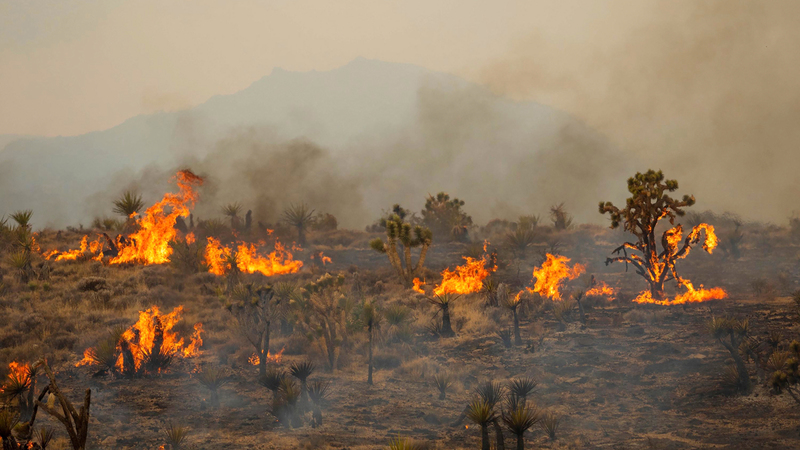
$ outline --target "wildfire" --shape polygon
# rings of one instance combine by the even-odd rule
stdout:
[[[469,257],[464,257],[466,263],[457,267],[452,271],[445,269],[442,273],[442,282],[437,286],[433,290],[434,295],[439,296],[447,294],[467,294],[480,291],[483,287],[483,280],[495,269],[491,268],[486,268],[486,258],[476,259]],[[425,283],[416,278],[413,281],[413,290],[424,294],[422,287]]]
[[[553,255],[548,253],[545,261],[540,268],[534,268],[532,276],[536,278],[536,282],[533,289],[527,288],[531,292],[536,293],[555,301],[562,300],[561,294],[559,290],[560,286],[567,280],[573,280],[585,272],[585,267],[580,264],[576,264],[571,268],[566,264],[572,261],[568,258],[563,256]]]
[[[298,272],[303,265],[302,261],[294,260],[292,253],[288,252],[280,242],[276,242],[274,250],[266,256],[259,255],[255,245],[240,242],[235,253],[236,266],[241,272],[250,273],[259,272],[266,276],[278,275]],[[205,260],[209,267],[209,272],[218,275],[225,275],[231,268],[231,259],[233,252],[230,248],[222,246],[219,240],[209,237],[205,253]]]
[[[204,180],[188,170],[177,172],[176,178],[180,193],[167,193],[161,201],[148,208],[143,217],[135,219],[139,230],[118,243],[118,255],[110,260],[110,264],[118,264],[128,262],[135,262],[145,264],[161,264],[169,262],[169,258],[173,251],[169,244],[178,235],[175,226],[177,217],[188,217],[190,208],[193,208],[198,196],[194,188],[202,184]]]
[[[588,297],[613,297],[616,293],[615,289],[609,286],[604,282],[600,282],[595,285],[584,294]]]
[[[99,238],[91,242],[88,242],[88,235],[84,235],[81,241],[79,249],[65,251],[65,252],[54,250],[47,252],[43,255],[45,259],[49,260],[55,256],[55,261],[70,260],[76,260],[79,258],[87,257],[94,260],[101,261],[103,257],[103,244]]]
[[[709,289],[704,289],[702,284],[699,289],[695,289],[691,282],[683,279],[683,286],[687,288],[687,292],[682,294],[677,294],[673,300],[668,299],[660,300],[654,299],[650,291],[642,291],[633,301],[636,303],[648,303],[667,306],[672,305],[677,305],[689,303],[697,303],[712,300],[717,300],[727,298],[727,293],[724,289],[717,287]]]
[[[281,350],[273,355],[268,350],[266,360],[267,363],[276,363],[274,364],[280,363],[285,348],[282,348]],[[248,361],[251,365],[258,366],[260,363],[260,359],[257,354],[253,353],[248,359]]]
[[[19,363],[13,360],[9,365],[8,381],[6,385],[0,385],[0,392],[4,392],[4,388],[7,384],[22,385],[27,385],[31,383],[31,371],[30,366],[26,363]]]
[[[325,265],[329,263],[332,263],[332,259],[329,257],[324,255],[324,254],[321,250],[317,255],[311,254],[310,259],[318,261],[318,262],[324,266]]]
[[[185,345],[184,339],[178,337],[176,332],[172,331],[173,327],[182,319],[183,307],[178,305],[170,314],[161,315],[158,307],[154,306],[144,311],[140,311],[138,321],[123,333],[117,347],[118,354],[116,368],[121,372],[133,371],[138,372],[145,363],[150,355],[157,355],[180,356],[186,358],[199,355],[203,343],[202,338],[203,328],[201,323],[196,323],[189,344]],[[90,348],[84,352],[84,358],[75,366],[90,365],[96,363],[92,357],[96,349]],[[126,356],[133,359],[128,364],[132,363],[134,367],[126,367]]]

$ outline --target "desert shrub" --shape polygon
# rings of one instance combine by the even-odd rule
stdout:
[[[540,425],[542,429],[545,433],[551,440],[555,440],[557,432],[561,422],[561,417],[555,413],[551,411],[546,411],[541,416]]]
[[[716,317],[707,322],[707,327],[710,334],[717,339],[717,341],[727,349],[736,365],[737,373],[739,377],[738,384],[738,389],[743,392],[749,392],[751,384],[746,365],[740,353],[740,348],[750,332],[749,321],[746,319],[740,320],[729,317]]]
[[[446,372],[442,372],[433,376],[434,385],[439,392],[439,400],[445,400],[447,390],[452,386],[454,382],[454,378],[450,373]]]
[[[551,206],[550,211],[550,217],[554,228],[558,230],[567,230],[572,226],[573,218],[566,210],[565,204],[563,202],[559,204]]]
[[[329,213],[319,213],[315,215],[311,225],[311,229],[318,231],[323,231],[323,232],[336,230],[338,227],[338,222],[337,218],[333,215]]]
[[[776,291],[774,286],[767,280],[763,278],[758,278],[750,282],[750,286],[754,295],[759,298],[765,300],[773,300],[776,295]]]
[[[267,357],[269,350],[272,325],[276,320],[284,314],[285,306],[274,298],[274,292],[271,286],[255,286],[251,284],[245,285],[239,284],[232,291],[226,302],[225,307],[236,319],[240,333],[254,348],[259,359],[259,376],[263,377],[266,372]]]
[[[189,429],[185,426],[176,425],[170,422],[165,425],[163,429],[163,433],[172,450],[178,450],[182,448],[188,434]]]
[[[209,390],[210,394],[210,405],[213,407],[219,407],[219,389],[230,381],[226,372],[223,368],[216,366],[205,366],[197,377],[199,383]]]

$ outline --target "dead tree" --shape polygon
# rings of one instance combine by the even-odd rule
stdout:
[[[89,415],[91,395],[91,389],[86,389],[82,407],[77,411],[70,401],[64,397],[57,384],[56,379],[46,360],[41,360],[36,366],[42,365],[49,380],[49,387],[50,395],[54,397],[43,403],[40,399],[35,403],[46,412],[61,422],[65,427],[70,439],[73,450],[85,450],[88,435]]]
[[[626,200],[626,206],[621,209],[608,202],[600,202],[599,209],[601,214],[609,213],[611,218],[611,228],[616,229],[623,223],[624,229],[637,237],[637,242],[626,242],[612,252],[620,256],[606,259],[606,265],[616,262],[623,262],[634,266],[636,272],[648,282],[652,299],[664,300],[664,283],[670,280],[676,280],[680,285],[687,282],[679,276],[675,266],[676,262],[689,254],[692,246],[701,240],[700,234],[704,231],[703,248],[710,253],[716,245],[716,237],[712,226],[702,223],[693,228],[681,245],[682,228],[680,224],[665,231],[660,238],[662,250],[659,252],[655,230],[661,219],[667,219],[672,226],[676,217],[685,215],[683,208],[694,205],[695,201],[694,196],[684,195],[681,201],[674,199],[667,194],[678,190],[678,182],[674,180],[665,180],[662,171],[648,170],[645,174],[639,173],[628,180],[628,191],[633,195]],[[637,252],[641,254],[629,254],[628,251]]]

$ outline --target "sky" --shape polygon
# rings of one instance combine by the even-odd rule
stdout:
[[[339,67],[359,56],[387,61],[410,63],[460,76],[513,99],[537,101],[566,111],[603,133],[619,148],[693,179],[701,179],[710,166],[720,167],[694,186],[699,194],[723,185],[730,188],[728,198],[715,206],[734,209],[740,197],[756,203],[757,196],[774,195],[777,203],[770,213],[800,209],[792,200],[800,197],[800,183],[791,183],[800,164],[796,142],[800,141],[800,83],[796,74],[800,63],[800,2],[787,0],[763,1],[724,0],[706,1],[509,1],[500,3],[485,1],[247,1],[0,0],[0,134],[73,135],[109,128],[137,114],[184,109],[216,95],[237,92],[279,67],[293,71],[326,70]]]

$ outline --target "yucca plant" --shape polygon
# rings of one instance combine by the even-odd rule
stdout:
[[[287,376],[286,373],[273,367],[270,367],[263,376],[259,376],[258,380],[260,384],[268,389],[273,392],[273,399],[277,398],[278,394],[278,390],[280,389],[282,382]]]
[[[490,450],[490,443],[489,439],[488,426],[496,417],[493,404],[478,396],[473,399],[469,405],[466,414],[467,418],[481,427],[481,432],[482,450]]]
[[[289,428],[293,427],[297,427],[301,425],[301,418],[298,409],[297,404],[300,397],[300,391],[292,379],[286,377],[281,380],[279,390],[279,395],[273,403],[273,413],[278,419],[282,423]]]
[[[32,210],[22,210],[12,213],[10,216],[18,225],[19,228],[24,229],[28,229],[29,227],[31,218],[33,213]]]
[[[450,309],[451,303],[458,299],[460,296],[456,294],[444,293],[440,295],[435,295],[427,299],[433,304],[438,307],[442,314],[442,326],[439,335],[445,337],[451,337],[455,335],[451,323]]]
[[[505,348],[512,348],[512,332],[510,329],[502,328],[496,331],[496,335],[500,338],[500,340]]]
[[[31,252],[23,250],[18,250],[18,251],[11,253],[8,258],[10,265],[14,270],[15,276],[20,283],[27,283],[30,281],[32,269],[31,268]]]
[[[408,308],[399,303],[395,303],[388,306],[383,312],[383,316],[387,322],[390,327],[398,327],[405,323],[409,317],[411,312]]]
[[[219,389],[230,381],[226,372],[223,368],[216,366],[205,366],[198,376],[198,382],[210,391],[210,403],[212,407],[219,407]]]
[[[555,413],[551,411],[548,411],[542,414],[539,422],[542,429],[547,435],[551,440],[555,440],[557,431],[559,427],[561,418]]]
[[[35,432],[35,438],[42,450],[46,450],[55,435],[55,430],[50,427],[38,427]]]
[[[113,372],[117,370],[116,366],[120,353],[120,343],[123,334],[127,329],[121,326],[112,329],[107,337],[99,342],[95,347],[88,349],[85,355],[95,364],[100,366],[106,370]]]
[[[493,407],[502,399],[505,392],[505,387],[499,382],[489,380],[479,384],[476,390],[476,394],[482,399],[488,403]]]
[[[307,378],[314,372],[315,366],[311,361],[307,360],[299,363],[292,363],[289,370],[289,373],[300,381],[300,393],[301,397],[304,402],[308,400],[307,387]]]
[[[502,289],[499,289],[499,297],[501,298],[503,306],[509,310],[512,314],[514,337],[514,345],[518,346],[522,345],[518,312],[519,308],[522,303],[522,297],[523,291],[521,291],[515,295],[510,294],[506,285],[503,285]]]
[[[517,438],[517,450],[524,450],[525,446],[524,441],[524,433],[533,426],[540,421],[540,417],[539,413],[535,407],[528,406],[523,403],[512,404],[510,408],[502,413],[502,419],[506,426]]]
[[[12,432],[19,422],[19,417],[16,411],[8,408],[0,410],[0,438],[5,446],[6,442],[9,442],[9,448],[14,448],[10,444],[15,441],[12,435]]]
[[[528,377],[523,377],[521,378],[513,379],[509,384],[509,390],[511,394],[515,397],[525,401],[530,393],[535,389],[538,384],[538,382],[532,378]]]
[[[380,328],[382,317],[380,313],[377,310],[374,304],[371,302],[364,302],[363,309],[363,321],[366,326],[368,335],[368,384],[373,386],[373,358],[374,336],[375,330]]]
[[[122,215],[127,219],[131,219],[133,215],[139,213],[144,206],[144,201],[142,200],[142,196],[132,191],[125,191],[118,199],[113,202],[113,212]]]
[[[306,246],[306,230],[312,225],[314,218],[314,210],[308,207],[304,202],[298,205],[291,205],[283,211],[283,220],[289,225],[297,229],[298,235],[298,243],[302,246]]]
[[[710,334],[716,338],[718,342],[726,348],[729,352],[736,365],[739,378],[739,390],[743,392],[749,392],[751,385],[748,371],[744,361],[739,351],[740,347],[750,333],[749,321],[747,319],[739,320],[729,317],[714,317],[707,323],[707,327]]]
[[[328,397],[330,383],[322,381],[314,381],[309,384],[308,389],[308,394],[314,405],[312,416],[313,421],[311,426],[316,427],[322,425],[322,409],[321,411],[322,402]]]
[[[510,249],[516,258],[521,259],[525,259],[527,250],[533,245],[537,235],[533,228],[527,228],[519,226],[514,230],[506,234],[505,239],[505,246]]]
[[[178,450],[182,447],[185,440],[188,435],[189,428],[185,426],[175,425],[171,423],[167,423],[164,427],[163,432],[166,438],[169,445],[171,446],[172,450]]]
[[[231,229],[235,230],[239,228],[241,221],[238,214],[242,211],[242,206],[239,202],[235,202],[226,205],[222,207],[222,211],[224,215],[230,218],[231,224]]]
[[[451,387],[454,381],[452,376],[448,372],[438,374],[434,375],[433,380],[435,385],[439,392],[439,400],[446,400],[446,395],[447,389]]]

